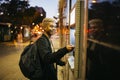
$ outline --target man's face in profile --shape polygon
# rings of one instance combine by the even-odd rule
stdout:
[[[50,22],[46,29],[46,32],[49,33],[47,34],[51,36],[51,35],[55,34],[56,28],[55,27],[55,23],[54,22]]]
[[[100,27],[96,26],[90,26],[89,29],[89,36],[93,38],[94,38],[99,34],[101,30],[100,31]]]

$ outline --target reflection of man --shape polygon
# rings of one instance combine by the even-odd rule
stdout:
[[[87,55],[87,79],[90,80],[103,80],[103,78],[107,75],[104,75],[104,68],[102,64],[103,59],[101,58],[103,58],[102,54],[103,56],[103,52],[102,51],[104,50],[102,46],[101,48],[101,45],[98,44],[88,40]],[[104,31],[103,23],[102,20],[98,19],[93,19],[89,21],[89,32],[88,34],[89,38],[96,39],[94,40],[100,41],[102,42],[107,41],[107,37]]]
[[[101,33],[102,35],[104,30],[103,27],[103,23],[101,19],[93,19],[89,21],[89,34],[88,32],[89,38],[99,39],[101,37]]]

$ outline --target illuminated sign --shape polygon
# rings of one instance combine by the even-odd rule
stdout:
[[[70,14],[70,25],[75,24],[75,7]]]

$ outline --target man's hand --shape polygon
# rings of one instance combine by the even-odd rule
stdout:
[[[72,51],[74,48],[74,46],[72,45],[67,45],[66,47],[68,51]]]

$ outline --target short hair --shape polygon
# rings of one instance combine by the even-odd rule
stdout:
[[[89,21],[89,25],[92,26],[103,27],[103,21],[100,19],[93,19]]]
[[[52,18],[44,18],[42,22],[42,27],[44,28],[47,27],[52,21],[54,24],[55,20]]]

